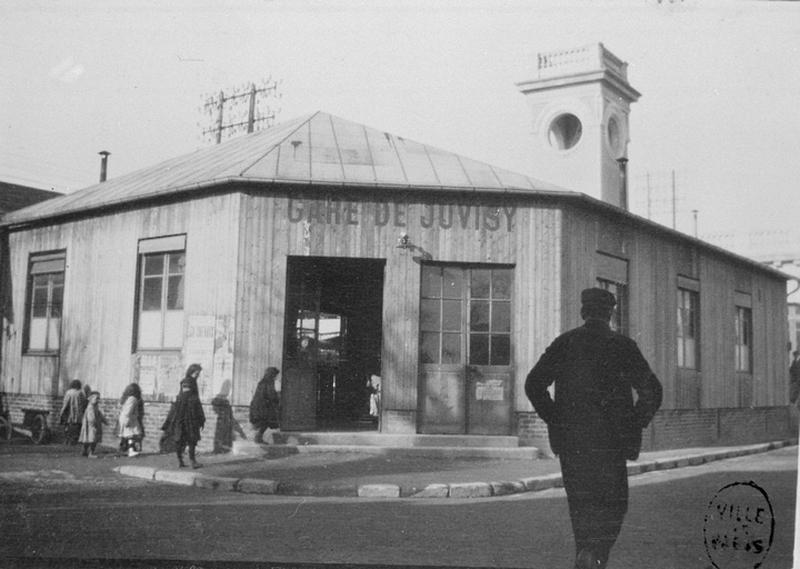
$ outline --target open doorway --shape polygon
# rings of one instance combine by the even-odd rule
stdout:
[[[377,429],[379,416],[370,411],[370,377],[381,373],[382,309],[384,260],[316,257],[289,257],[287,273],[287,305],[284,336],[283,412],[282,427],[287,430],[317,429],[338,430]]]

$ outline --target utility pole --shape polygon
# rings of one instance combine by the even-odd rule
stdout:
[[[692,210],[693,215],[694,227],[694,237],[697,238],[698,236],[698,212],[697,208]]]
[[[651,173],[647,172],[647,178],[646,176],[647,184],[647,217],[649,220],[652,219],[651,212],[651,191],[650,178],[650,174]]]
[[[258,86],[254,83],[241,87],[234,88],[227,94],[222,89],[217,96],[207,97],[202,108],[208,117],[214,119],[214,126],[202,129],[202,134],[214,140],[217,145],[221,142],[225,132],[229,137],[240,132],[253,133],[257,124],[267,128],[272,125],[279,110],[272,109],[266,100],[270,98],[279,99],[278,82],[269,78]]]

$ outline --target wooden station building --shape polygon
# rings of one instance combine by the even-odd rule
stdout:
[[[241,425],[256,384],[268,365],[282,369],[282,431],[373,429],[385,433],[519,436],[522,444],[541,444],[544,432],[522,390],[526,374],[555,336],[580,323],[579,292],[596,284],[613,290],[620,300],[613,324],[636,340],[664,385],[664,404],[646,438],[648,448],[762,440],[788,435],[785,275],[627,212],[619,160],[627,150],[627,105],[639,95],[628,86],[624,66],[601,45],[585,49],[576,68],[574,52],[540,58],[539,78],[519,85],[531,101],[533,134],[569,172],[590,154],[596,197],[571,191],[325,113],[318,112],[4,215],[2,226],[9,253],[5,270],[9,298],[2,334],[2,387],[13,417],[20,408],[36,404],[57,410],[70,379],[78,378],[101,392],[112,417],[125,384],[138,381],[145,396],[150,447],[187,366],[196,361],[205,367],[199,383],[215,441],[230,441],[236,426],[221,421],[223,405]],[[368,382],[373,374],[381,378],[380,419],[370,418]]]

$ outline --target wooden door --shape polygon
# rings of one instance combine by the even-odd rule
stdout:
[[[511,365],[511,297],[513,269],[501,266],[476,266],[425,264],[422,269],[420,312],[420,430],[425,433],[502,435],[510,433],[512,390]]]

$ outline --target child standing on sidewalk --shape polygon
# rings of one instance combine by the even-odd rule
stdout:
[[[141,442],[144,436],[143,422],[144,408],[141,392],[139,385],[135,383],[131,383],[126,387],[120,400],[122,406],[118,420],[119,425],[120,451],[123,453],[127,452],[128,457],[134,457],[140,454],[141,446]]]
[[[84,413],[78,442],[83,443],[83,450],[82,455],[91,458],[97,458],[95,451],[97,443],[102,440],[102,425],[108,423],[99,407],[100,393],[96,391],[92,391],[89,395],[86,409]]]

